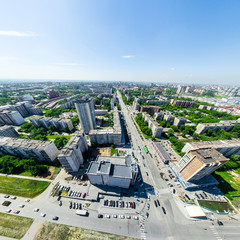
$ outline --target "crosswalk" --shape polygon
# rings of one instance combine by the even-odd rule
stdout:
[[[216,228],[214,227],[216,226],[210,226],[210,228],[217,240],[223,240],[219,235],[219,234]]]
[[[140,215],[139,216],[139,222],[140,230],[141,240],[145,240],[148,238],[146,238],[145,223],[145,219],[143,214],[142,214]]]

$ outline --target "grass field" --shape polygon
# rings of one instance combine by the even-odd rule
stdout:
[[[68,141],[71,137],[71,135],[65,135],[67,136],[63,135],[49,135],[48,133],[47,138],[50,139],[55,140],[56,138],[61,137],[63,136],[67,138]]]
[[[198,201],[200,205],[201,206],[202,206],[214,211],[224,212],[224,210],[227,211],[231,211],[233,210],[231,206],[226,202],[220,202],[212,201],[202,200],[198,200]]]
[[[46,222],[45,222],[35,237],[34,240],[76,240],[74,239],[83,240],[99,240],[97,239],[106,240],[133,240],[133,238],[126,237],[118,235],[110,234],[86,229],[73,227],[65,225]]]
[[[118,154],[118,150],[116,149],[111,148],[111,156],[115,155],[113,154]]]
[[[12,238],[21,239],[24,235],[28,229],[31,225],[33,221],[33,219],[19,216],[1,213],[0,214],[0,236],[9,237]]]
[[[18,178],[5,176],[0,176],[0,193],[25,197],[32,198],[40,194],[41,193],[48,187],[50,183],[45,181],[42,181],[27,179]]]

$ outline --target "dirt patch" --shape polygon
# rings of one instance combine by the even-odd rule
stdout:
[[[99,149],[99,151],[100,155],[105,156],[111,156],[111,148],[103,148]]]

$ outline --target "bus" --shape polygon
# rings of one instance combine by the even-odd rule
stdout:
[[[147,148],[145,147],[144,146],[144,150],[147,154],[149,152]]]

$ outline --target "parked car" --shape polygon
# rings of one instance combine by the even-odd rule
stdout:
[[[51,219],[56,221],[60,218],[56,216]]]
[[[102,214],[98,214],[98,218],[103,218],[103,215]]]
[[[86,193],[83,193],[83,198],[87,197],[86,196]]]
[[[39,210],[39,208],[35,208],[34,211],[34,212],[38,212]]]
[[[158,206],[160,206],[160,204],[159,200],[157,200]]]
[[[165,215],[166,213],[166,211],[164,207],[162,207],[162,210]]]
[[[15,214],[19,214],[20,211],[18,210],[14,210],[13,213]]]
[[[44,217],[47,215],[44,213],[43,213],[39,216]]]

